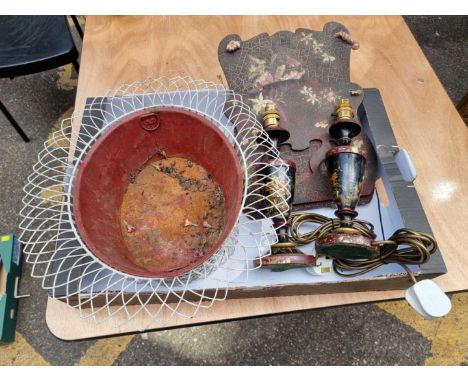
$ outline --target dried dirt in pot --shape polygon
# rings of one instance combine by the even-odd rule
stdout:
[[[148,163],[141,171],[132,174],[130,183],[124,196],[120,212],[120,220],[122,235],[128,249],[131,261],[142,268],[154,272],[173,272],[186,267],[211,252],[220,238],[225,226],[225,210],[223,193],[219,185],[203,167],[192,161],[181,157],[168,157]]]

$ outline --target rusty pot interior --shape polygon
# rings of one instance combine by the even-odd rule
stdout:
[[[222,244],[235,225],[241,208],[243,189],[242,170],[236,153],[224,134],[210,121],[190,111],[172,108],[160,108],[135,113],[114,123],[92,147],[79,168],[73,192],[75,221],[81,238],[93,254],[110,267],[126,274],[150,278],[179,276],[193,269],[211,257]],[[194,200],[199,204],[196,209],[201,219],[207,216],[212,219],[209,213],[213,206],[207,196],[197,198],[190,194],[193,190],[189,188],[183,190],[185,194],[172,196],[163,193],[172,191],[168,188],[161,187],[156,178],[143,189],[135,189],[139,174],[142,182],[152,176],[173,176],[170,180],[174,184],[174,173],[166,168],[165,163],[193,163],[198,170],[198,174],[204,174],[204,179],[212,179],[222,194],[222,223],[216,225],[203,221],[190,222],[198,226],[188,226],[183,214],[183,208],[192,213]],[[212,231],[217,227],[216,240],[212,241],[209,248],[199,249],[196,243],[190,252],[182,251],[177,235],[166,238],[158,222],[162,221],[183,233],[193,229],[192,237],[199,237],[202,223]],[[141,235],[141,243],[135,240],[138,236],[141,223],[137,217],[144,216],[152,221],[145,226],[145,235]],[[135,261],[135,253],[141,245],[146,251],[145,261]],[[125,215],[135,219],[138,223],[127,223]],[[139,206],[139,198],[151,203]],[[147,166],[151,166],[159,170],[167,173],[160,174]],[[132,241],[127,240],[126,233],[134,236]],[[129,207],[128,200],[138,208]],[[184,172],[190,175],[196,170]],[[133,192],[130,198],[126,192]]]

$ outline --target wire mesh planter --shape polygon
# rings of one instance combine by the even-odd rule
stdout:
[[[96,322],[111,319],[115,325],[121,325],[137,317],[143,322],[142,330],[154,320],[166,323],[178,316],[192,317],[202,308],[210,308],[216,301],[225,300],[232,280],[247,280],[249,272],[255,268],[253,260],[269,255],[271,246],[277,239],[271,220],[273,211],[286,223],[282,209],[266,204],[261,188],[275,172],[264,175],[264,167],[274,159],[279,159],[279,154],[257,120],[255,115],[238,95],[219,84],[179,76],[155,78],[123,86],[101,97],[88,99],[82,110],[75,111],[71,118],[63,120],[61,127],[45,144],[24,189],[20,240],[28,262],[32,264],[32,276],[42,278],[42,285],[51,297],[61,299],[71,307],[79,310],[82,318],[92,317]],[[242,202],[234,227],[214,254],[201,264],[183,274],[171,277],[146,277],[129,274],[105,262],[88,248],[77,226],[74,195],[77,175],[83,162],[91,149],[106,132],[125,118],[143,110],[154,110],[162,107],[193,113],[215,125],[233,147],[242,172]],[[278,205],[285,202],[279,194]]]

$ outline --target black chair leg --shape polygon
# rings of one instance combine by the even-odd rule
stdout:
[[[77,60],[73,61],[72,63],[77,73],[78,74],[79,74],[79,70],[80,68],[79,64]]]
[[[29,142],[30,140],[21,128],[14,118],[9,112],[2,102],[0,100],[0,109],[4,114],[8,120],[12,125],[21,137],[25,142]]]
[[[83,35],[83,31],[76,16],[72,15],[71,16],[72,20],[74,24],[81,39],[83,39],[84,33]]]

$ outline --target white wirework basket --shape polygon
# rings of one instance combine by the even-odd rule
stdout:
[[[64,120],[60,129],[46,142],[24,190],[20,239],[28,262],[32,264],[32,276],[41,278],[43,287],[51,297],[59,298],[80,311],[81,318],[92,317],[98,322],[111,318],[115,325],[121,325],[138,316],[142,323],[142,330],[154,320],[165,322],[174,316],[193,317],[200,308],[210,308],[216,300],[225,300],[231,281],[242,279],[247,280],[248,274],[254,267],[253,259],[270,255],[270,247],[277,239],[271,220],[272,209],[285,224],[286,220],[281,208],[266,204],[262,189],[267,180],[263,170],[269,161],[279,158],[279,154],[257,120],[255,115],[238,95],[219,84],[179,76],[175,77],[150,78],[142,82],[126,85],[101,97],[90,99],[82,110],[75,111],[71,118]],[[72,192],[76,175],[80,165],[91,147],[112,124],[134,112],[157,107],[180,108],[197,114],[209,120],[223,132],[235,150],[244,174],[244,191],[241,210],[235,227],[216,253],[198,267],[177,277],[153,278],[133,276],[112,268],[98,259],[83,242],[75,225]],[[286,202],[278,191],[279,205]]]

